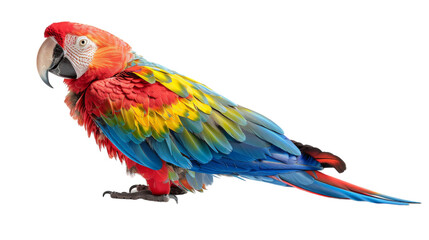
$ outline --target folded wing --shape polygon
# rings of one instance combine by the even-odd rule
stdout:
[[[321,169],[321,165],[315,161],[297,157],[301,154],[297,147],[283,135],[283,130],[270,120],[259,114],[236,104],[200,83],[155,64],[151,64],[141,58],[135,58],[125,71],[112,78],[94,82],[85,94],[85,105],[92,114],[94,120],[107,138],[129,158],[139,164],[156,170],[161,168],[162,160],[179,167],[212,173],[237,174],[248,172],[255,174],[265,174],[265,172],[281,171],[294,169],[313,170]]]

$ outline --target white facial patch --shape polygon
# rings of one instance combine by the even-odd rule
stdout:
[[[64,44],[65,50],[64,48],[65,55],[72,64],[77,76],[76,78],[80,77],[87,71],[90,64],[97,49],[97,45],[85,36],[78,36],[67,34],[65,38]]]

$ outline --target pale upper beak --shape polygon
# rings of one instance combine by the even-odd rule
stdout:
[[[43,43],[40,48],[37,57],[37,66],[38,72],[41,78],[45,84],[52,88],[51,84],[49,83],[48,72],[50,72],[56,75],[61,77],[75,79],[77,76],[76,72],[68,58],[65,56],[64,51],[61,47],[55,40],[53,37],[48,37]]]

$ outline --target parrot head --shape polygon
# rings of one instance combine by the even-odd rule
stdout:
[[[48,86],[52,87],[48,78],[48,72],[67,79],[71,83],[80,85],[84,85],[96,79],[102,79],[111,77],[123,70],[132,56],[131,47],[126,43],[112,34],[97,28],[90,26],[76,23],[66,22],[54,23],[47,27],[44,34],[46,38],[39,50],[37,57],[37,66],[38,72],[41,78]]]

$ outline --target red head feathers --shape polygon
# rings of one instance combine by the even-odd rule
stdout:
[[[52,23],[45,31],[45,38],[53,37],[61,48],[64,50],[64,56],[69,59],[77,73],[77,79],[66,79],[65,81],[72,91],[77,92],[84,90],[91,81],[98,79],[102,79],[111,77],[120,72],[124,69],[127,63],[132,58],[131,48],[127,43],[106,31],[87,25],[68,22]]]

